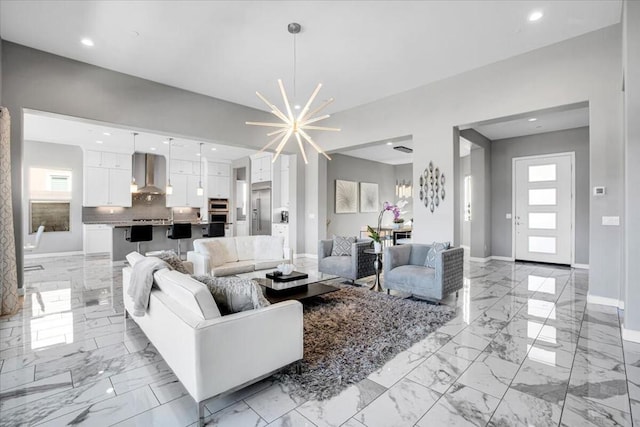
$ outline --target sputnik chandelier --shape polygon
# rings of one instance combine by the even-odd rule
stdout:
[[[274,138],[259,151],[264,151],[278,143],[273,161],[275,161],[291,137],[295,136],[305,164],[309,164],[303,144],[303,139],[308,143],[320,154],[331,160],[330,156],[315,142],[307,132],[311,130],[328,131],[340,131],[339,127],[335,128],[312,125],[331,116],[328,114],[315,116],[334,101],[334,97],[325,101],[317,108],[311,111],[311,106],[323,84],[318,84],[305,105],[298,114],[294,115],[293,111],[300,108],[295,104],[293,110],[286,93],[282,80],[278,78],[278,84],[286,110],[286,115],[274,104],[269,101],[257,91],[256,95],[271,109],[271,113],[283,122],[245,122],[248,125],[277,128],[266,135]],[[301,26],[297,23],[289,23],[288,32],[294,35],[294,70],[293,77],[295,98],[296,64],[296,52],[295,35],[300,32]]]

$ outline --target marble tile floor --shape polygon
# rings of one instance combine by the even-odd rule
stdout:
[[[537,265],[493,261],[485,264],[465,263],[465,287],[458,298],[451,296],[444,302],[457,308],[457,315],[430,336],[395,357],[378,371],[327,401],[303,401],[269,379],[206,403],[208,425],[225,426],[484,426],[615,426],[629,426],[640,419],[640,344],[622,341],[620,331],[620,313],[616,308],[587,304],[588,271]],[[26,293],[23,309],[13,317],[0,319],[0,426],[53,426],[76,425],[101,426],[195,426],[196,406],[157,351],[132,321],[123,322],[121,264],[114,265],[104,257],[72,257],[39,259],[44,269],[25,273]],[[312,271],[318,267],[314,259],[297,259],[297,270]]]

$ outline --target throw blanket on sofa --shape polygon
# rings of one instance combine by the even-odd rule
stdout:
[[[144,316],[148,306],[150,294],[153,283],[153,274],[157,271],[163,268],[170,268],[167,263],[155,257],[148,257],[134,264],[132,270],[128,294],[132,299],[134,303],[134,308],[133,315],[139,317]]]

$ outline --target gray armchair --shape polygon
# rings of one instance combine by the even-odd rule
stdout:
[[[374,263],[375,255],[369,254],[365,254],[364,250],[371,247],[371,240],[356,240],[356,243],[351,245],[351,256],[331,256],[333,244],[333,240],[320,240],[318,250],[318,270],[323,273],[330,274],[349,279],[353,282],[360,278],[370,276],[375,274]]]
[[[450,248],[439,253],[436,259],[436,269],[425,266],[426,257],[431,245],[421,244],[408,244],[406,245],[388,247],[384,249],[383,263],[384,279],[383,284],[384,288],[410,293],[415,296],[430,300],[440,301],[452,292],[456,292],[463,287],[463,248]]]

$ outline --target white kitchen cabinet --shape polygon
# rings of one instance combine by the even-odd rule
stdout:
[[[131,169],[132,163],[131,155],[123,153],[106,152],[91,150],[87,150],[85,154],[85,165],[91,167],[98,167],[120,169]]]
[[[115,169],[96,167],[86,167],[84,177],[84,201],[83,206],[88,207],[109,206],[130,207],[132,203],[130,189],[130,171],[126,170]]]
[[[95,167],[87,166],[84,171],[84,201],[83,206],[91,207],[104,206],[108,205],[109,197],[109,168]]]
[[[171,172],[172,176],[175,173],[186,175],[193,175],[194,173],[198,173],[198,164],[191,161],[192,160],[188,160],[173,159],[171,162]]]
[[[182,174],[178,173],[171,173],[170,181],[173,187],[173,193],[166,196],[166,207],[182,207],[187,206],[187,175]]]
[[[284,247],[289,248],[289,229],[288,224],[284,223],[273,223],[272,226],[272,236],[276,236],[283,237],[284,241]]]
[[[87,207],[110,206],[128,207],[132,206],[132,202],[130,190],[131,170],[131,158],[130,154],[106,152],[91,150],[86,150],[85,155],[83,185],[83,206]]]
[[[207,181],[207,196],[210,198],[219,198],[228,199],[230,196],[230,177],[226,176],[213,176],[209,175]]]
[[[112,253],[112,242],[113,238],[112,227],[104,224],[83,224],[83,250],[85,254]]]
[[[208,162],[208,176],[219,176],[230,177],[230,165],[226,163]]]
[[[197,190],[200,180],[199,175],[189,175],[177,173],[171,173],[171,183],[173,187],[173,194],[166,196],[166,207],[202,207],[204,203],[203,196],[197,196]]]
[[[132,206],[132,197],[130,189],[131,174],[129,170],[123,169],[108,169],[109,173],[109,178],[108,195],[109,193],[108,205],[121,206]]]
[[[251,162],[251,169],[252,183],[270,181],[272,180],[272,154],[267,153],[252,157]]]
[[[200,183],[200,175],[187,175],[187,206],[192,207],[202,207],[204,203],[203,202],[203,195],[199,196],[197,194],[197,189]]]

